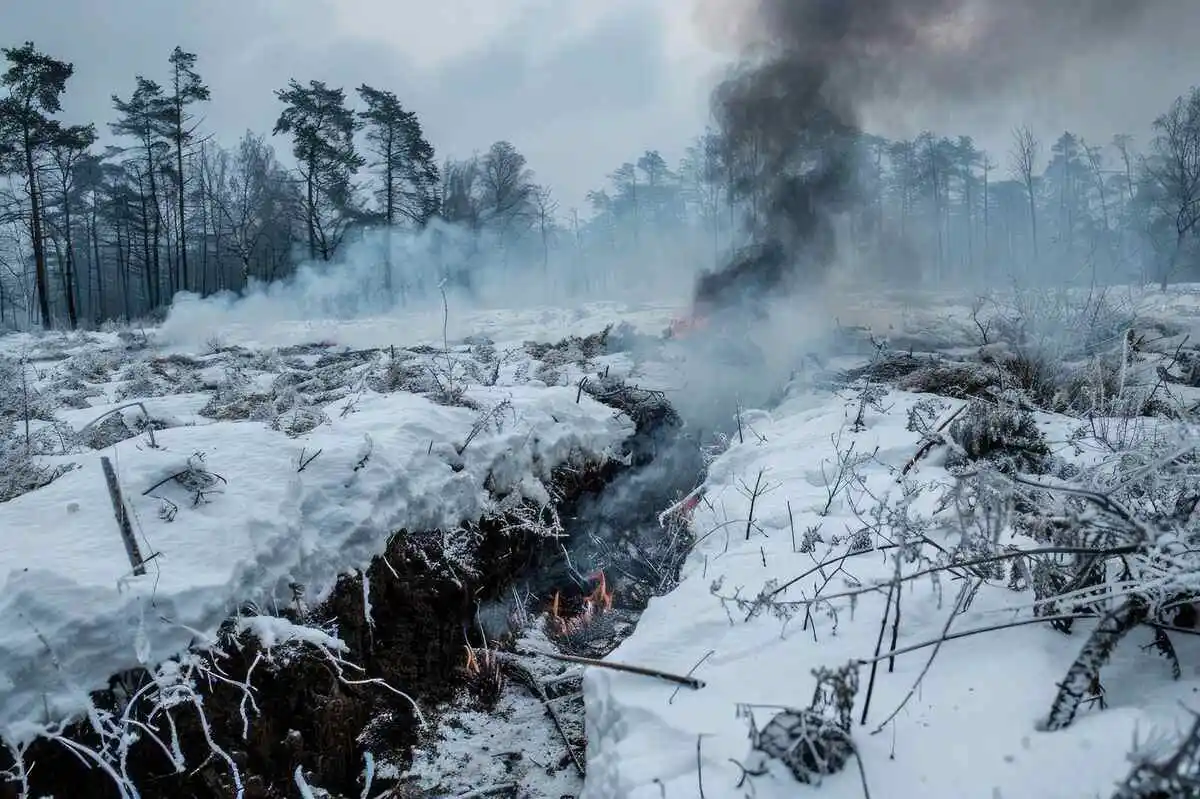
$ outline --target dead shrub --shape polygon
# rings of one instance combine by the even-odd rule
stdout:
[[[1049,471],[1051,452],[1036,421],[1029,412],[1008,404],[995,404],[974,400],[965,412],[951,423],[947,430],[948,436],[958,446],[946,462],[949,468],[962,467],[981,461],[1003,473],[1045,474]]]
[[[993,396],[997,393],[998,383],[998,375],[994,372],[990,373],[983,365],[961,362],[939,361],[921,366],[899,379],[897,385],[900,389],[917,393],[925,393],[960,398]]]

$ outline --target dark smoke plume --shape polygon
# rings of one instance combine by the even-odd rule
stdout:
[[[725,0],[723,13],[712,20],[740,37],[741,62],[713,94],[713,109],[735,198],[749,208],[747,227],[753,245],[735,255],[724,269],[700,277],[695,292],[696,311],[703,314],[739,305],[771,293],[785,293],[801,280],[820,281],[836,257],[834,219],[857,200],[859,124],[864,106],[876,100],[948,100],[969,103],[1027,82],[1037,91],[1037,82],[1070,64],[1072,58],[1122,35],[1136,35],[1137,22],[1150,15],[1167,25],[1196,17],[1194,0]]]

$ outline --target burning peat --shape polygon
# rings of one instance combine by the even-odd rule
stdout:
[[[120,675],[92,698],[104,719],[144,718],[146,734],[130,745],[123,766],[143,799],[184,796],[268,799],[294,795],[302,779],[319,796],[360,797],[369,774],[372,796],[391,789],[399,796],[448,797],[484,786],[499,786],[497,794],[556,798],[575,793],[582,781],[585,749],[580,667],[561,658],[602,658],[632,631],[649,596],[672,589],[691,541],[679,516],[660,521],[660,513],[697,487],[704,474],[699,444],[663,394],[596,373],[579,390],[633,419],[637,428],[621,458],[600,462],[575,462],[558,470],[547,484],[553,502],[543,507],[528,502],[454,531],[398,530],[368,568],[340,577],[328,599],[310,606],[298,585],[291,606],[272,610],[277,619],[249,606],[221,631],[217,648],[190,651],[175,665],[196,675],[187,682],[204,714],[180,706],[167,722],[155,672],[143,668]],[[112,749],[111,730],[84,721],[24,751],[25,761],[38,764],[29,776],[29,795],[122,798],[121,788],[79,758],[66,740],[96,751]],[[346,646],[333,652],[299,643],[267,650],[248,630],[257,620],[325,632]],[[571,362],[551,347],[539,350],[543,364]],[[0,797],[20,798],[19,785],[3,783]]]

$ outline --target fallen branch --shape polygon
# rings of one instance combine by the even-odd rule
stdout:
[[[530,689],[542,704],[546,712],[550,717],[566,748],[569,756],[576,770],[581,777],[586,776],[586,768],[567,734],[566,729],[558,713],[542,685],[525,665],[510,657],[504,657],[501,662],[515,671],[517,675]]]
[[[544,657],[565,662],[575,663],[656,678],[698,690],[705,686],[704,682],[694,677],[677,675],[650,668],[570,655],[554,653],[539,650],[525,651],[518,650],[517,654],[529,657]]]
[[[1047,717],[1038,727],[1045,731],[1054,731],[1066,728],[1073,722],[1079,707],[1098,684],[1100,670],[1109,660],[1118,643],[1149,615],[1149,604],[1142,596],[1134,595],[1106,613],[1094,629],[1062,681]]]
[[[916,453],[906,463],[897,479],[899,483],[919,461],[929,454],[941,441],[940,437],[929,437],[918,449]],[[934,433],[941,433],[960,415],[964,412],[969,404],[964,404],[936,426]]]
[[[114,513],[119,529],[134,575],[146,575],[145,560],[141,553],[133,531],[129,513],[125,505],[119,483],[112,463],[108,456],[101,457],[101,463]]]
[[[860,666],[867,665],[932,646],[938,646],[942,643],[958,639],[1034,624],[1058,621],[1087,619],[1095,617],[1082,614],[1063,614],[1059,615],[1027,618],[978,628],[974,628],[943,635],[935,639],[928,640],[892,650],[870,658],[864,658],[854,661]]]
[[[852,589],[818,598],[781,602],[777,604],[808,607],[822,601],[850,598],[890,589],[893,582],[904,583],[945,571],[952,571],[956,568],[969,568],[1024,557],[1067,554],[1076,555],[1088,555],[1103,558],[1134,554],[1141,550],[1140,546],[1129,545],[1104,548],[1069,546],[1049,546],[1030,549],[1018,549],[932,566],[879,583],[865,584]],[[855,552],[851,551],[829,559],[808,570],[803,574],[776,587],[761,598],[765,601],[773,599],[808,576],[819,571],[824,567],[838,563],[850,557],[897,548],[898,544],[887,544]],[[754,610],[746,616],[747,621],[754,616]]]
[[[178,480],[186,476],[190,473],[196,471],[191,465],[189,467],[167,476],[151,486],[142,492],[142,496],[147,496],[152,492],[173,480]],[[226,484],[229,482],[222,476],[218,474],[210,472],[206,473]]]

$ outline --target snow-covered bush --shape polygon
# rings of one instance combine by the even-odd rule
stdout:
[[[1045,437],[1031,413],[1008,404],[995,404],[974,400],[965,411],[948,426],[948,437],[958,446],[947,460],[947,467],[958,468],[982,461],[1001,472],[1014,473],[1043,474],[1048,471],[1050,454]]]

